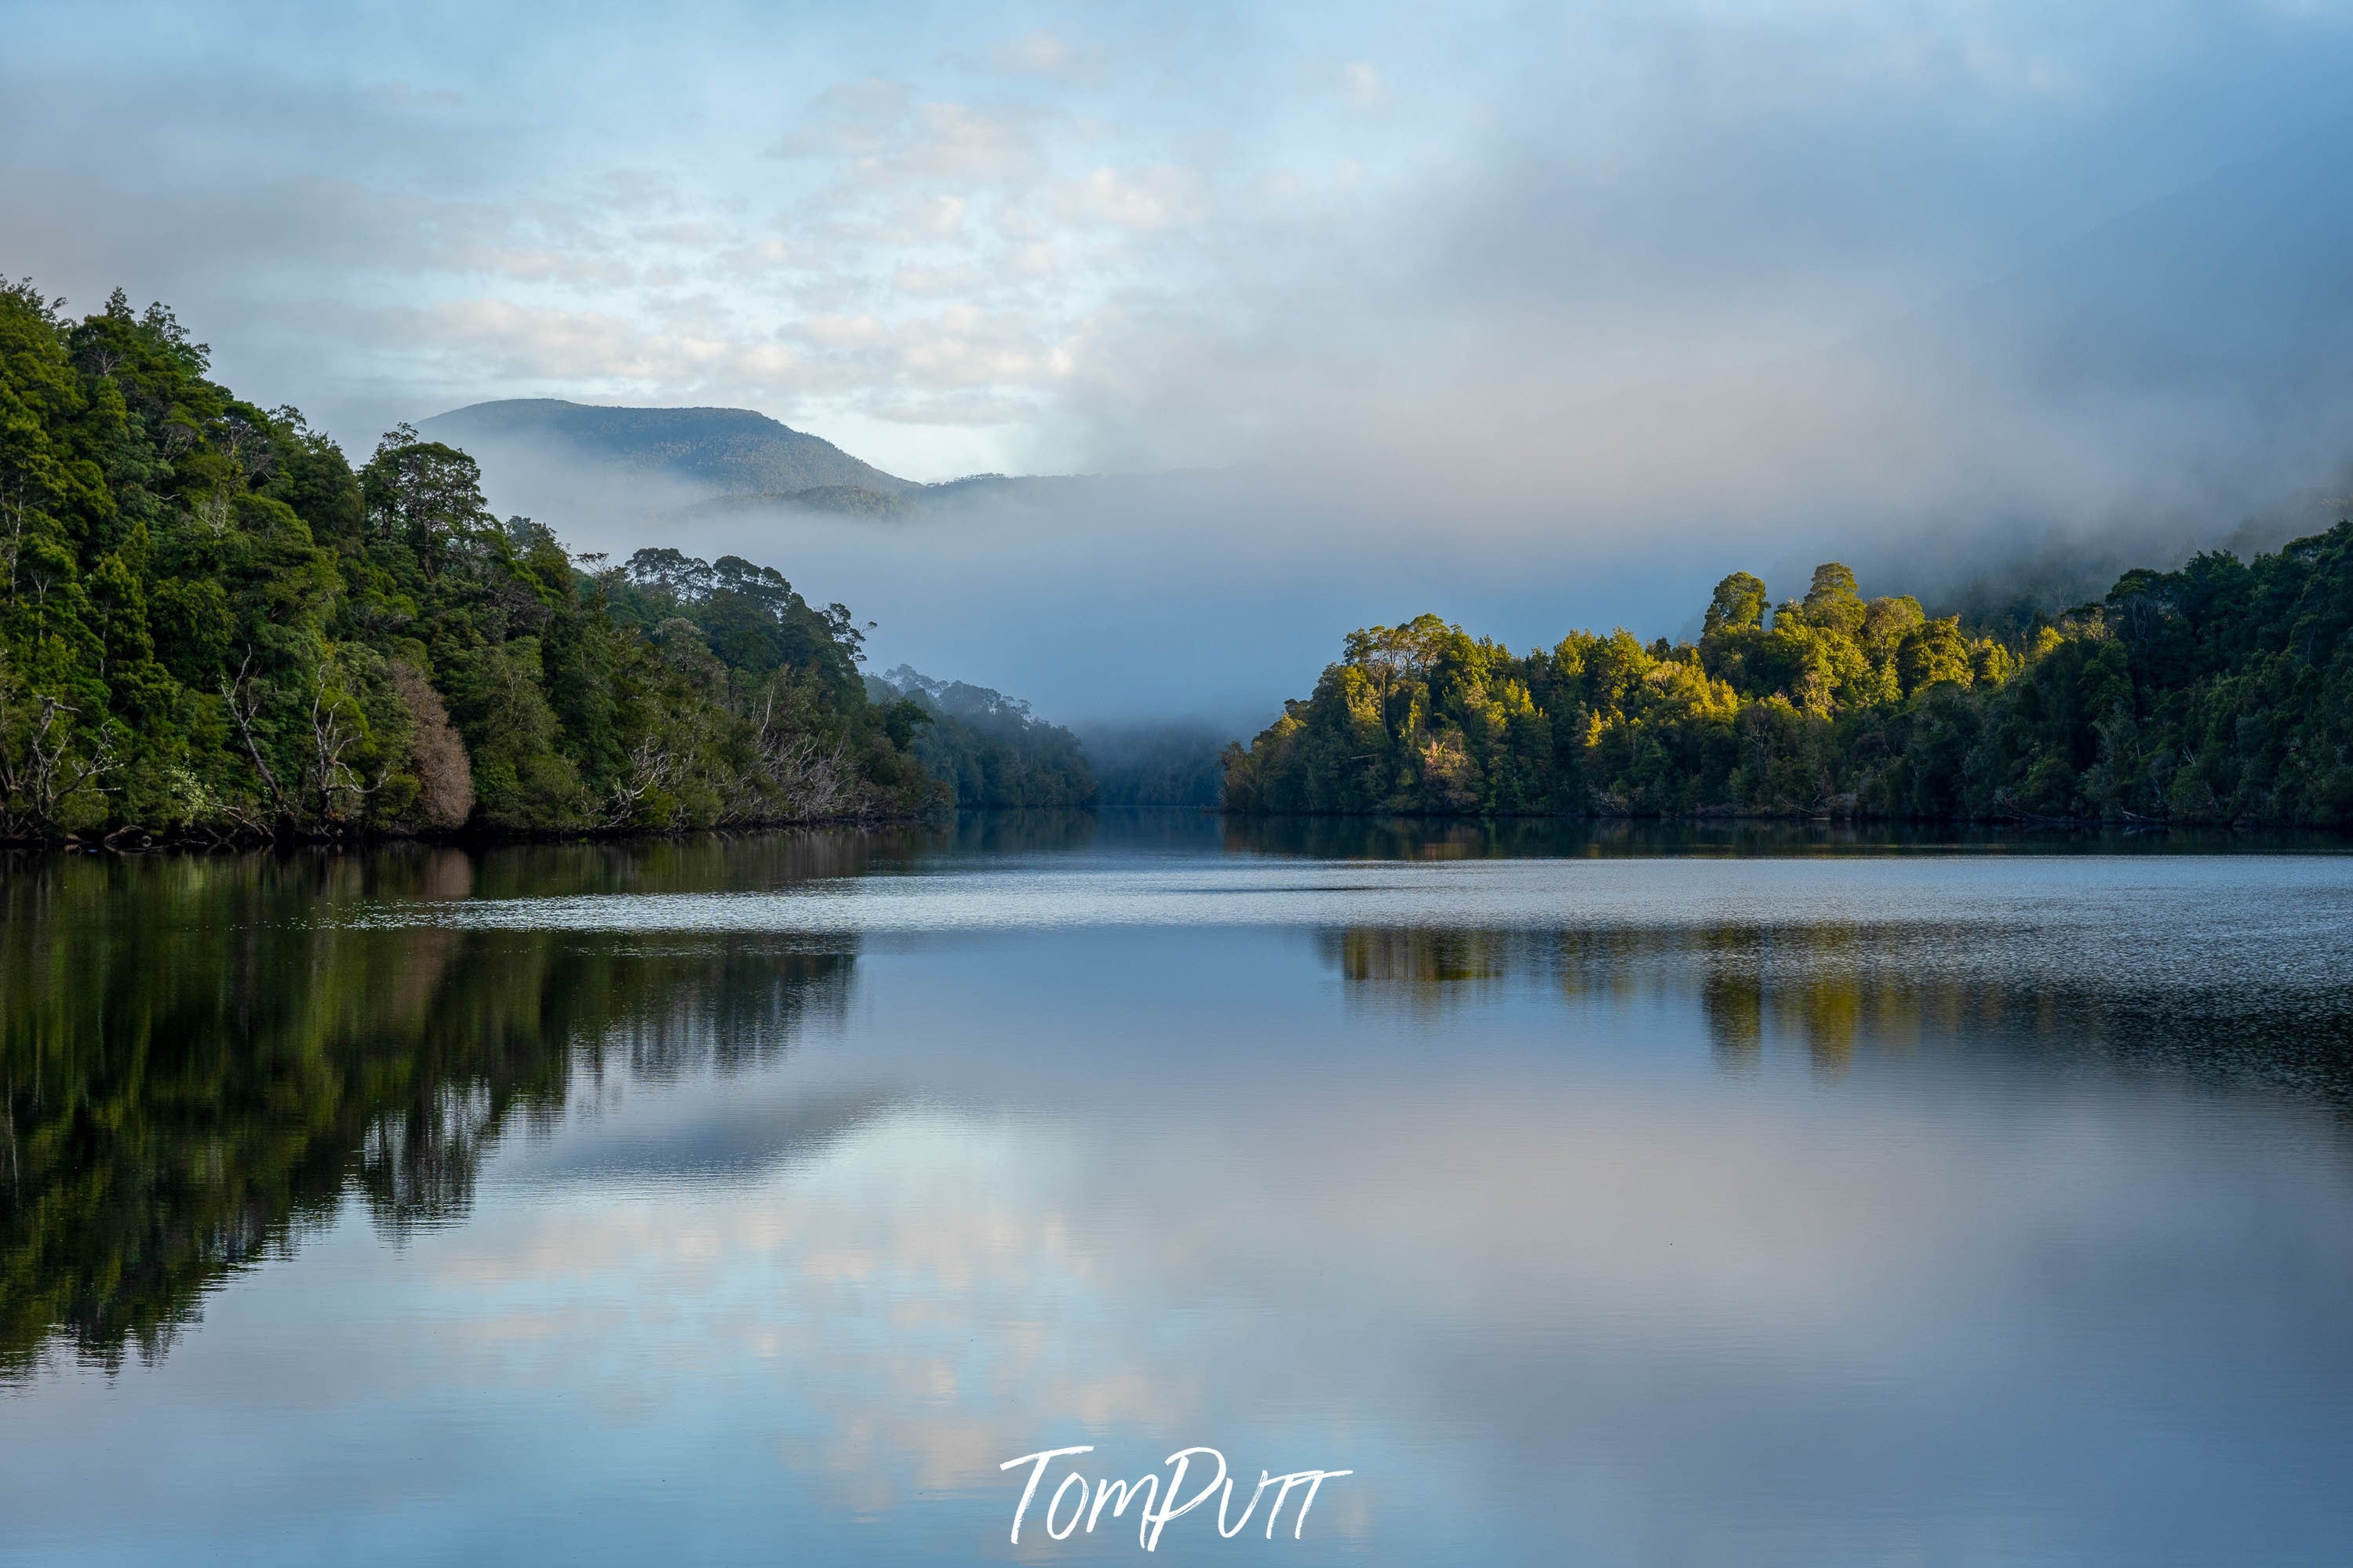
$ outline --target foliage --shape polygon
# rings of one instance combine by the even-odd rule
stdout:
[[[1097,782],[1076,735],[1032,715],[1027,703],[988,689],[956,681],[934,680],[903,665],[873,681],[872,693],[877,701],[902,701],[919,709],[923,722],[913,733],[913,752],[953,793],[957,805],[968,807],[1094,807],[1098,795]]]
[[[1804,597],[1767,611],[1763,583],[1738,572],[1718,585],[1696,645],[1575,632],[1555,647],[1519,656],[1431,617],[1354,632],[1313,693],[1225,762],[1224,805],[1234,812],[1629,815],[1849,811],[1909,818],[2047,817],[2348,826],[2353,816],[2353,523],[2250,561],[2210,552],[2173,573],[2128,572],[2102,602],[2032,626],[2013,644],[1971,634],[1956,618],[1930,619],[1910,597],[1863,599],[1845,566],[1822,565]]]
[[[711,565],[666,551],[640,552],[627,567],[584,572],[541,524],[490,516],[472,458],[401,426],[357,470],[294,410],[256,408],[206,378],[210,355],[159,305],[135,316],[118,290],[102,312],[75,322],[27,283],[0,287],[0,837],[143,831],[195,837],[448,830],[570,831],[904,814],[937,805],[941,795],[858,679],[859,633],[843,607],[812,610],[776,572],[729,556]]]

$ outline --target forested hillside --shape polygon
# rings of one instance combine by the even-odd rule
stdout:
[[[2353,523],[2250,561],[2209,552],[2174,573],[2128,572],[2105,597],[2007,642],[1931,618],[1909,597],[1861,598],[1852,573],[1835,563],[1820,567],[1805,597],[1767,610],[1766,585],[1742,572],[1719,584],[1695,645],[1574,632],[1556,647],[1520,655],[1431,617],[1352,633],[1313,693],[1226,762],[1223,804],[1232,812],[1635,815],[1841,811],[1924,819],[2027,817],[2353,826]]]
[[[1092,809],[1098,802],[1098,782],[1076,735],[1031,713],[1027,703],[987,688],[925,677],[905,665],[886,675],[871,679],[871,695],[879,701],[909,700],[920,705],[932,720],[913,740],[914,753],[952,793],[957,805],[969,807],[1057,807]]]
[[[843,605],[814,609],[776,572],[731,556],[709,564],[670,551],[639,552],[625,567],[570,556],[544,525],[488,514],[472,459],[450,447],[396,430],[359,468],[290,408],[259,409],[207,379],[209,356],[161,306],[135,315],[118,291],[102,312],[74,321],[26,282],[0,289],[0,838],[122,833],[209,837],[430,830],[579,831],[897,815],[928,808],[945,797],[909,748],[925,716],[914,703],[871,704],[859,668],[860,634]]]

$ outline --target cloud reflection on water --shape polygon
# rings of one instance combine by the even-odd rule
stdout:
[[[1330,900],[1329,887],[1419,878],[1440,912],[1598,888],[1620,901],[1591,924],[1091,923],[868,931],[828,956],[767,932],[214,923],[323,1029],[282,1060],[313,1072],[386,1049],[537,1051],[532,1115],[489,1126],[457,1224],[371,1230],[353,1208],[237,1279],[160,1361],[111,1379],[53,1364],[5,1396],[0,1496],[31,1542],[87,1542],[94,1500],[126,1552],[191,1527],[245,1559],[506,1552],[741,1557],[786,1541],[813,1554],[957,1562],[997,1548],[1011,1500],[996,1463],[1052,1443],[1096,1441],[1106,1467],[1138,1474],[1180,1443],[1217,1442],[1238,1466],[1354,1466],[1298,1561],[1858,1560],[2219,1561],[2248,1542],[2323,1560],[2349,1520],[2337,1477],[2353,1449],[2353,1160],[2344,1119],[2346,862],[2182,861],[1673,862],[1448,868],[1008,866],[969,873],[992,891],[1032,873],[1089,910],[1155,897]],[[104,1045],[96,992],[62,992],[43,1047]],[[142,953],[215,976],[135,875],[158,924]],[[895,865],[893,897],[953,894],[965,873]],[[575,864],[625,905],[642,879],[595,854]],[[1890,919],[1821,920],[1861,889]],[[667,898],[698,900],[692,874],[656,858]],[[733,899],[789,904],[732,863]],[[461,1052],[438,1058],[459,1090],[480,1073]],[[159,1187],[155,1220],[201,1218]],[[1630,919],[1684,897],[1682,919]]]

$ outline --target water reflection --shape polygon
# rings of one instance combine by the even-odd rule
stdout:
[[[9,879],[0,950],[9,1159],[3,1274],[14,1384],[0,1393],[0,1548],[40,1561],[1130,1561],[1132,1534],[1006,1548],[1005,1458],[1086,1441],[1133,1474],[1185,1443],[1218,1442],[1240,1466],[1355,1468],[1285,1562],[2329,1562],[2353,1522],[2353,1125],[2347,1121],[2353,861],[2218,857],[1524,856],[1445,829],[1376,865],[1228,842],[1216,823],[971,820],[893,833],[200,861],[43,863]],[[1173,1528],[1159,1559],[1229,1561],[1246,1549]]]
[[[743,895],[766,900],[883,873],[955,868],[947,886],[996,885],[970,868],[1084,854],[1097,844],[1095,817],[1029,813],[869,834],[792,834],[461,851],[29,862],[0,887],[0,1373],[23,1376],[54,1334],[91,1365],[159,1354],[209,1287],[256,1259],[287,1251],[355,1191],[387,1237],[464,1217],[485,1156],[509,1125],[553,1127],[571,1100],[617,1071],[656,1084],[703,1068],[740,1071],[775,1061],[807,1018],[840,1018],[860,937],[854,924],[816,935],[561,930],[542,911],[485,930],[436,922],[429,911],[607,898],[627,911]],[[1588,1008],[1694,1003],[1717,1063],[1739,1070],[1787,1048],[1833,1078],[1870,1054],[2008,1052],[2044,1063],[2095,1059],[2205,1079],[2262,1082],[2353,1106],[2353,970],[2337,950],[2303,950],[2301,969],[2251,986],[2244,946],[2217,955],[2179,912],[2114,951],[2026,921],[1633,924],[1615,922],[1538,930],[1451,924],[1326,928],[1313,940],[1358,1003],[1430,1019],[1529,988]],[[1407,825],[1304,823],[1315,846],[1448,859],[1512,854],[1563,829],[1543,824],[1440,826],[1408,842]],[[1156,818],[1120,827],[1119,854],[1197,848],[1210,828],[1197,819]],[[1133,879],[1078,900],[1079,921],[1136,919]],[[418,910],[420,923],[386,929],[337,921],[337,908]],[[1173,898],[1231,900],[1216,879],[1191,878]],[[1252,890],[1331,897],[1312,877]],[[1503,896],[1493,881],[1472,886],[1464,919]],[[1282,824],[1226,827],[1261,849]],[[1640,824],[1598,830],[1618,847],[1639,842]],[[994,890],[978,897],[978,920],[1008,918]],[[855,1106],[812,1111],[821,1121],[865,1114]],[[1012,871],[1010,882],[1050,886],[1037,871]],[[1588,919],[1609,914],[1585,882]]]
[[[387,1237],[464,1217],[487,1152],[512,1121],[554,1118],[576,1090],[617,1069],[657,1080],[692,1067],[735,1070],[773,1062],[809,1016],[838,1017],[846,1005],[854,944],[785,951],[559,940],[554,932],[365,931],[319,922],[320,906],[353,898],[458,899],[480,887],[705,884],[714,876],[804,878],[855,871],[875,847],[816,839],[765,845],[765,857],[709,846],[523,851],[482,862],[454,851],[325,857],[43,861],[0,888],[0,1374],[26,1375],[54,1334],[82,1362],[112,1369],[132,1350],[152,1362],[218,1280],[263,1258],[284,1255],[355,1191]]]
[[[1717,1061],[1730,1068],[1755,1065],[1769,1048],[1801,1051],[1819,1072],[1838,1075],[1862,1053],[1910,1054],[1925,1050],[2105,1063],[2213,1081],[2259,1082],[2353,1109],[2353,932],[2328,952],[2295,954],[2299,974],[2229,970],[2168,939],[2188,937],[2173,923],[2151,921],[2147,938],[2122,963],[2073,934],[2039,927],[1922,923],[1877,928],[1841,922],[1540,931],[1365,926],[1318,934],[1317,950],[1361,1002],[1428,1017],[1483,1006],[1512,988],[1541,990],[1569,1003],[1619,1009],[1680,997],[1695,998]],[[2051,963],[2052,945],[2081,950]]]

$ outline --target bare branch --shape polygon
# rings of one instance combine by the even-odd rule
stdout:
[[[34,693],[30,716],[22,713],[14,679],[0,671],[0,837],[16,838],[54,833],[61,825],[61,815],[68,803],[83,793],[103,793],[105,787],[94,782],[116,766],[111,737],[100,731],[87,755],[76,758],[70,717],[79,711],[53,696]]]
[[[220,690],[257,771],[270,795],[280,820],[290,820],[292,814],[285,795],[261,751],[253,726],[259,714],[259,698],[250,679],[251,651],[248,647],[235,682],[223,682]]]
[[[344,761],[345,753],[361,737],[343,723],[339,705],[327,699],[327,666],[322,662],[315,675],[310,718],[313,742],[305,790],[306,796],[315,802],[315,818],[322,826],[335,820],[338,795],[364,798],[381,787],[382,781],[370,785],[357,770]]]
[[[614,829],[633,824],[640,803],[649,795],[671,782],[679,771],[679,759],[649,733],[632,751],[628,776],[611,790],[604,826]]]

